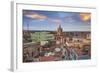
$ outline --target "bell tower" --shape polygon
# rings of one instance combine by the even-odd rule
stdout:
[[[63,32],[63,28],[62,30],[61,25],[59,25],[57,31],[60,36]]]
[[[64,44],[65,38],[65,36],[62,28],[60,24],[57,29],[55,37],[56,43],[57,44]]]

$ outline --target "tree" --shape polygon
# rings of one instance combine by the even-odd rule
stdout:
[[[41,44],[42,41],[46,41],[53,40],[54,39],[53,34],[50,34],[50,32],[34,32],[36,33],[32,33],[31,36],[32,41],[36,42],[40,42]]]

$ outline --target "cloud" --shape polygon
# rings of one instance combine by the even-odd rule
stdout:
[[[80,16],[81,20],[86,21],[86,22],[90,20],[91,20],[91,14],[89,13],[80,13]]]
[[[40,20],[44,20],[48,17],[47,16],[33,12],[28,12],[30,13],[24,13],[24,17],[25,16],[32,19]]]
[[[76,21],[75,17],[71,16],[67,16],[65,17],[64,18],[64,22],[71,23],[77,22]]]
[[[63,21],[59,18],[51,18],[43,14],[38,13],[31,11],[23,10],[23,15],[26,17],[36,20],[40,20],[41,21],[46,19],[50,22],[57,23],[57,24],[62,22]]]
[[[54,18],[56,19],[52,18],[48,18],[48,21],[58,24],[61,24],[62,22],[62,20],[60,19]]]

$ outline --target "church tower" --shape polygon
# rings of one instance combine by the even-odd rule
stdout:
[[[65,40],[65,35],[61,26],[60,24],[57,29],[55,37],[56,43],[56,44],[60,44],[58,45],[63,44],[64,44]]]
[[[63,28],[62,30],[61,26],[60,24],[57,30],[58,35],[61,35],[63,32]]]

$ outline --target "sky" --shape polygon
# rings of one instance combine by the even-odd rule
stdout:
[[[62,11],[64,12],[58,11],[47,11],[31,10],[23,10],[23,30],[46,30],[53,31],[57,30],[57,29],[59,26],[60,24],[64,32],[65,31],[90,31],[91,29],[91,13],[85,12],[86,13],[82,12],[66,12]]]

